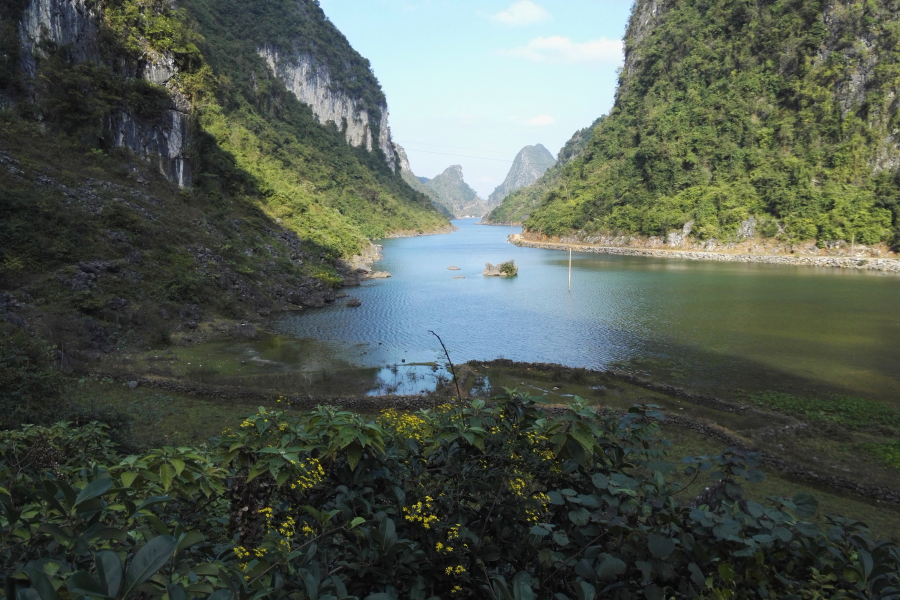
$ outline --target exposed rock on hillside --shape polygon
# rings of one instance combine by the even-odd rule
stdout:
[[[511,168],[502,184],[495,189],[489,197],[487,203],[492,208],[498,205],[511,193],[517,190],[533,184],[551,167],[555,164],[556,160],[548,150],[540,143],[533,146],[525,146],[516,156]]]
[[[28,0],[18,20],[20,44],[20,69],[26,80],[34,80],[38,75],[38,63],[49,58],[51,52],[62,50],[70,64],[95,63],[109,63],[126,78],[140,79],[166,89],[170,96],[168,104],[159,114],[149,117],[130,107],[122,107],[102,116],[102,132],[108,143],[115,147],[128,149],[158,165],[160,171],[171,181],[182,187],[191,185],[192,175],[188,151],[190,143],[189,128],[190,102],[174,80],[178,70],[173,54],[155,52],[145,42],[142,55],[137,59],[124,55],[109,56],[100,39],[103,13],[97,3],[86,0]],[[32,85],[32,93],[41,93],[37,86]],[[86,93],[99,93],[98,89]]]
[[[388,109],[386,103],[378,105],[373,113],[363,107],[360,101],[341,91],[333,82],[328,66],[309,54],[286,53],[274,46],[267,46],[259,49],[259,53],[272,71],[301,102],[309,105],[322,124],[332,122],[341,130],[348,144],[355,147],[364,147],[370,151],[376,146],[382,151],[391,170],[396,170],[396,160],[388,123]]]

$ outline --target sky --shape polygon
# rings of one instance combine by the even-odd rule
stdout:
[[[392,137],[406,149],[414,174],[431,178],[455,163],[462,165],[465,181],[485,199],[504,179],[517,152],[526,145],[542,143],[554,156],[575,131],[587,126],[612,108],[618,69],[622,62],[622,41],[633,0],[319,0],[324,11],[359,53],[369,59],[388,99]]]

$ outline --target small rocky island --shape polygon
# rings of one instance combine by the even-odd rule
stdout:
[[[486,267],[483,272],[483,276],[490,277],[512,277],[517,275],[518,271],[518,267],[513,260],[511,260],[495,265],[486,262]]]

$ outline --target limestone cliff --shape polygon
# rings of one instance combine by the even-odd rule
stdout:
[[[259,49],[259,53],[271,70],[300,101],[309,105],[321,123],[333,122],[342,132],[348,144],[357,147],[364,147],[371,152],[375,146],[382,151],[391,170],[396,170],[396,161],[388,121],[388,108],[386,103],[377,105],[374,110],[366,110],[361,101],[335,87],[328,65],[310,54],[285,52],[275,46],[264,46]]]
[[[104,136],[115,147],[129,149],[149,162],[154,163],[167,178],[181,187],[189,186],[192,180],[191,167],[186,153],[190,142],[189,127],[190,102],[173,82],[178,70],[172,54],[160,54],[147,47],[140,58],[134,60],[121,56],[110,58],[104,55],[100,48],[100,33],[103,14],[98,4],[89,0],[28,0],[18,22],[20,45],[20,67],[26,81],[35,79],[38,74],[38,62],[52,52],[59,51],[64,52],[68,61],[75,65],[86,62],[109,63],[125,78],[138,78],[167,89],[170,96],[169,105],[154,118],[148,118],[126,108],[112,111],[102,117],[101,124]],[[31,86],[32,95],[37,89]]]
[[[494,190],[489,197],[487,203],[490,208],[498,205],[511,193],[534,183],[551,167],[555,164],[556,160],[550,152],[541,144],[526,146],[517,154],[511,167],[503,183]]]

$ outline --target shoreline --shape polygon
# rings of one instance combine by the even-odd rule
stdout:
[[[557,242],[541,242],[524,239],[521,234],[513,234],[507,237],[508,242],[520,247],[554,250],[571,250],[577,252],[676,259],[766,264],[854,269],[900,274],[900,259],[886,258],[861,258],[821,256],[762,255],[754,254],[734,254],[719,252],[654,249],[611,246],[598,246]]]
[[[114,370],[88,370],[86,374],[123,383],[134,382],[137,386],[169,392],[209,398],[215,401],[240,401],[269,402],[280,398],[287,399],[291,408],[309,410],[321,404],[335,405],[347,410],[354,410],[369,413],[389,408],[412,411],[430,408],[444,400],[432,394],[361,396],[345,395],[305,397],[283,390],[249,388],[241,386],[191,382],[177,378],[165,377]],[[665,416],[664,421],[745,451],[758,452],[763,464],[787,476],[827,488],[895,506],[900,506],[900,490],[847,477],[818,471],[794,461],[757,441],[746,438],[717,423],[700,418],[685,416],[660,408]],[[740,414],[757,413],[763,415],[768,414],[750,405],[729,402],[621,372],[583,369],[588,372],[601,375],[694,404]],[[485,361],[469,361],[458,366],[480,367],[530,368],[541,369],[558,367],[569,371],[578,369],[547,363],[518,362],[505,359],[496,359]],[[624,412],[601,404],[598,410],[608,415]],[[555,404],[547,407],[548,412],[564,411],[563,405]],[[472,396],[465,396],[464,401],[471,400]]]

